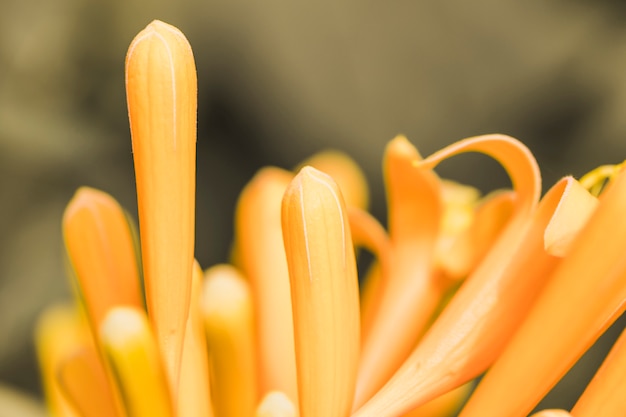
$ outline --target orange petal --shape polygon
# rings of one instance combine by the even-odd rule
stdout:
[[[154,21],[135,37],[129,48],[126,59],[126,87],[136,176],[141,245],[148,312],[166,367],[172,391],[176,396],[185,327],[189,308],[194,246],[195,162],[197,87],[195,65],[190,45],[178,29],[159,21]]]
[[[594,417],[598,416],[607,417],[616,417],[623,416],[626,406],[626,366],[626,329],[614,345],[594,377],[577,402],[572,410],[572,414],[577,417]]]
[[[527,413],[624,310],[626,295],[626,260],[623,255],[626,244],[626,224],[623,220],[626,209],[626,172],[622,171],[601,196],[597,209],[572,244],[567,255],[563,260],[515,336],[482,381],[461,414],[464,417],[477,416],[486,417]]]
[[[336,183],[327,175],[310,167],[304,167],[294,179],[285,193],[282,208],[282,224],[291,286],[300,410],[300,417],[344,417],[348,415],[352,405],[359,347],[359,315],[358,284],[354,251],[343,199]]]
[[[389,278],[392,259],[392,246],[384,229],[376,219],[367,212],[351,206],[348,210],[348,215],[354,246],[365,248],[375,256],[377,261],[368,273],[362,286],[360,299],[361,315],[361,343],[367,337],[380,307],[382,291],[386,284],[381,280]]]
[[[107,374],[93,345],[78,349],[61,362],[59,368],[59,377],[62,388],[68,398],[72,399],[74,405],[83,417],[114,417],[122,414],[118,411],[114,394],[111,388]]]
[[[203,273],[198,262],[194,262],[191,298],[183,348],[180,376],[178,410],[177,417],[212,417],[212,413],[209,382],[209,369],[207,353],[207,346],[203,321],[200,306]]]
[[[211,375],[211,394],[215,415],[221,417],[244,417],[253,415],[257,400],[256,365],[253,322],[253,307],[250,287],[238,271],[230,265],[216,265],[205,272],[201,306],[208,346]]]
[[[82,187],[76,193],[66,208],[63,219],[63,230],[65,243],[69,259],[78,283],[79,292],[91,323],[91,328],[96,332],[108,310],[115,306],[128,306],[138,308],[143,308],[142,294],[140,288],[138,265],[133,240],[133,234],[124,212],[117,202],[109,194],[90,188]]]
[[[392,249],[388,278],[384,278],[376,314],[368,328],[367,338],[363,343],[358,375],[355,407],[359,406],[383,385],[409,354],[440,301],[442,290],[434,277],[434,255],[442,211],[439,180],[431,171],[418,169],[415,165],[420,157],[416,149],[404,137],[400,136],[392,140],[387,147],[384,164],[388,198],[389,228]]]
[[[522,144],[508,137],[486,136],[462,141],[437,153],[420,163],[424,167],[431,166],[445,157],[465,151],[481,151],[498,159],[511,175],[512,182],[516,188],[516,208],[511,220],[490,252],[457,293],[421,341],[417,348],[385,387],[355,414],[360,417],[399,415],[475,377],[486,369],[497,356],[504,344],[523,318],[527,308],[542,287],[546,278],[558,260],[546,254],[543,248],[543,234],[565,188],[565,182],[551,192],[531,221],[539,190],[535,159]]]
[[[280,214],[282,197],[293,176],[290,172],[277,168],[264,168],[258,172],[242,191],[237,205],[236,218],[236,236],[239,261],[245,276],[249,279],[254,296],[255,320],[259,350],[260,393],[263,394],[271,390],[279,390],[287,394],[293,402],[297,404],[297,390],[292,312],[288,270],[283,244]]]

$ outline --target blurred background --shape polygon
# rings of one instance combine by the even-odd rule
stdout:
[[[0,383],[40,395],[32,341],[33,326],[38,313],[48,304],[70,298],[64,271],[60,221],[64,207],[78,186],[89,185],[111,193],[132,213],[136,212],[132,159],[126,109],[123,72],[126,49],[135,34],[156,17],[179,27],[187,36],[195,52],[199,84],[197,257],[204,267],[226,260],[232,232],[232,213],[238,192],[259,167],[270,164],[290,168],[315,151],[330,147],[347,151],[364,168],[372,188],[374,214],[381,219],[386,217],[380,165],[385,143],[398,133],[404,133],[425,155],[464,137],[487,133],[506,133],[524,141],[535,154],[543,171],[544,189],[566,173],[579,176],[599,164],[621,162],[626,156],[626,8],[621,1],[460,0],[420,1],[323,0],[315,2],[232,0],[184,0],[179,2],[138,0],[87,1],[73,0],[0,0]],[[486,190],[507,184],[500,169],[485,159],[463,158],[442,167],[441,174],[465,180]],[[589,355],[545,406],[570,407],[603,354],[601,345],[597,353]],[[625,325],[623,319],[604,340],[607,345]]]

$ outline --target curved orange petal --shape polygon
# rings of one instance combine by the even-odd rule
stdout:
[[[431,171],[418,169],[414,164],[420,157],[417,151],[402,135],[392,140],[387,147],[384,165],[388,198],[389,224],[389,234],[392,246],[388,272],[389,276],[384,278],[378,301],[376,314],[368,325],[367,339],[364,340],[360,359],[355,400],[355,407],[359,406],[380,388],[409,354],[415,343],[440,301],[442,290],[433,276],[435,245],[438,233],[442,209],[438,179]]]
[[[543,252],[543,233],[557,205],[565,185],[550,193],[543,206],[532,218],[540,187],[536,163],[529,151],[518,141],[498,134],[464,140],[441,151],[419,163],[420,168],[432,167],[445,158],[466,151],[483,152],[499,160],[509,173],[516,192],[516,208],[509,223],[485,258],[454,297],[424,337],[414,352],[387,384],[354,415],[361,417],[399,415],[475,377],[490,365],[523,317],[529,303],[534,299],[557,260]]]
[[[129,48],[126,59],[126,88],[136,179],[142,256],[148,312],[165,363],[172,392],[176,398],[182,349],[190,295],[194,247],[196,123],[197,87],[195,64],[190,46],[183,34],[174,27],[159,21],[154,21],[135,37]]]
[[[358,285],[354,251],[344,203],[338,187],[331,177],[311,167],[304,167],[293,180],[285,193],[282,208],[282,224],[291,285],[300,417],[347,417],[352,405],[360,340]]]
[[[535,304],[522,325],[504,351],[483,379],[461,414],[465,417],[481,416],[486,417],[528,412],[624,310],[626,297],[626,260],[623,255],[626,244],[626,224],[623,220],[626,209],[626,171],[622,171],[600,197],[598,207],[572,244],[568,253],[554,273],[549,283]]]

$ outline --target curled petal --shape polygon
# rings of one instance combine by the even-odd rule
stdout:
[[[433,274],[435,250],[442,210],[438,178],[431,171],[419,169],[415,165],[421,156],[404,136],[398,136],[388,144],[385,156],[384,168],[389,211],[389,233],[391,245],[389,268],[382,270],[382,281],[376,305],[376,314],[365,316],[367,326],[359,366],[355,406],[359,406],[381,387],[406,358],[438,305],[443,292]],[[398,332],[398,326],[404,331]]]
[[[389,382],[354,415],[361,417],[368,416],[397,416],[477,376],[491,364],[521,321],[530,305],[543,286],[558,259],[546,254],[543,247],[543,233],[561,197],[565,183],[560,183],[535,214],[534,211],[540,188],[536,163],[527,149],[520,143],[511,138],[494,135],[465,140],[449,147],[418,163],[419,167],[432,167],[446,157],[465,151],[481,151],[498,159],[510,174],[516,193],[515,199],[516,205],[510,220],[485,258],[467,280],[420,342],[416,349]]]
[[[572,243],[566,256],[555,271],[548,284],[509,344],[481,382],[461,414],[464,417],[476,416],[487,417],[528,412],[626,308],[626,260],[623,255],[626,244],[626,223],[622,220],[626,209],[626,172],[622,171],[600,197],[598,206],[589,220]]]

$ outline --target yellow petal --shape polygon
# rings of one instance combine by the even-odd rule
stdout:
[[[183,348],[180,376],[178,410],[177,417],[209,417],[213,416],[211,403],[209,381],[209,370],[206,339],[203,320],[200,307],[203,273],[198,262],[194,262],[191,298]]]
[[[353,159],[347,155],[339,151],[333,150],[328,150],[317,153],[303,162],[295,171],[298,172],[303,166],[310,166],[319,170],[327,174],[333,178],[338,185],[344,198],[347,207],[356,207],[366,211],[369,205],[369,191],[367,181],[363,172]]]
[[[623,255],[626,244],[626,224],[623,220],[626,209],[626,172],[622,171],[602,194],[597,208],[585,226],[573,242],[566,257],[562,261],[520,328],[482,381],[462,412],[463,417],[477,416],[486,417],[528,412],[625,309],[626,305],[626,260]]]
[[[492,156],[501,162],[509,173],[516,192],[516,207],[511,219],[489,253],[457,293],[421,341],[417,348],[388,383],[354,415],[361,417],[397,416],[477,376],[491,364],[520,322],[532,301],[537,295],[558,260],[546,254],[543,248],[543,233],[556,207],[566,183],[549,194],[539,211],[532,217],[540,187],[536,163],[527,149],[515,139],[496,135],[466,139],[437,153],[420,163],[421,168],[431,167],[444,158],[465,151],[479,151]]]
[[[124,306],[143,308],[143,302],[140,287],[137,259],[134,247],[132,230],[121,207],[110,195],[92,188],[82,187],[76,193],[68,205],[63,218],[63,233],[68,256],[78,283],[79,292],[94,332],[98,329],[105,315],[113,306]]]
[[[552,220],[547,227],[544,235],[546,251],[555,256],[565,256],[568,251],[570,246],[577,235],[587,222],[589,218],[597,207],[597,198],[592,195],[582,186],[577,182],[573,182],[567,193],[561,201]]]
[[[253,292],[255,312],[254,316],[259,350],[259,377],[261,395],[271,390],[279,390],[288,395],[293,402],[297,404],[297,390],[292,312],[288,270],[283,244],[280,214],[282,197],[293,176],[290,172],[271,167],[260,170],[242,191],[237,205],[236,216],[236,237],[239,261],[244,274],[249,280]]]
[[[221,417],[247,417],[253,414],[257,398],[255,349],[253,323],[253,310],[250,287],[236,269],[228,265],[218,265],[206,270],[201,305],[208,346],[211,374],[211,395],[215,415]]]
[[[348,415],[352,405],[360,340],[358,286],[354,251],[343,199],[336,183],[327,175],[311,167],[304,167],[294,179],[286,191],[282,207],[282,220],[285,248],[289,269],[293,310],[300,417],[344,417]]]
[[[289,398],[284,393],[277,391],[272,391],[265,396],[257,408],[255,415],[257,417],[297,417],[297,412],[296,408]]]
[[[197,90],[195,64],[190,46],[183,34],[177,29],[160,21],[154,21],[135,37],[129,48],[126,59],[126,88],[135,167],[142,256],[148,312],[166,368],[172,391],[176,396],[185,327],[189,303],[194,247],[195,161]]]
[[[61,389],[57,375],[60,363],[73,352],[77,349],[89,344],[90,340],[89,330],[77,312],[75,308],[66,306],[56,306],[45,310],[38,321],[35,332],[35,340],[38,359],[42,376],[43,389],[48,410],[54,417],[69,417],[80,416]]]
[[[463,273],[467,274],[467,271],[456,271],[454,262],[458,256],[451,251],[459,237],[466,233],[474,221],[476,205],[480,196],[479,191],[473,187],[464,185],[451,181],[442,180],[440,184],[443,207],[441,222],[440,233],[437,243],[436,260],[437,266],[456,278],[460,278]]]
[[[626,329],[614,345],[603,363],[577,402],[572,410],[572,414],[577,417],[593,417],[597,416],[608,417],[616,417],[623,416],[626,405],[626,397],[624,394],[626,391]]]
[[[111,417],[122,415],[118,408],[106,371],[101,362],[98,353],[93,345],[86,345],[65,358],[60,364],[58,374],[62,388],[68,398],[72,399],[74,405],[83,417]]]
[[[495,242],[504,228],[508,223],[515,207],[515,194],[511,192],[496,192],[485,197],[476,208],[469,226],[457,235],[453,236],[453,240],[445,252],[441,252],[441,246],[438,252],[439,267],[443,270],[445,277],[454,281],[464,278],[479,264]]]
[[[100,336],[103,347],[104,356],[114,375],[121,394],[128,417],[170,417],[174,415],[166,377],[155,340],[144,312],[133,308],[125,307],[117,307],[110,310],[103,322],[100,329]]]

